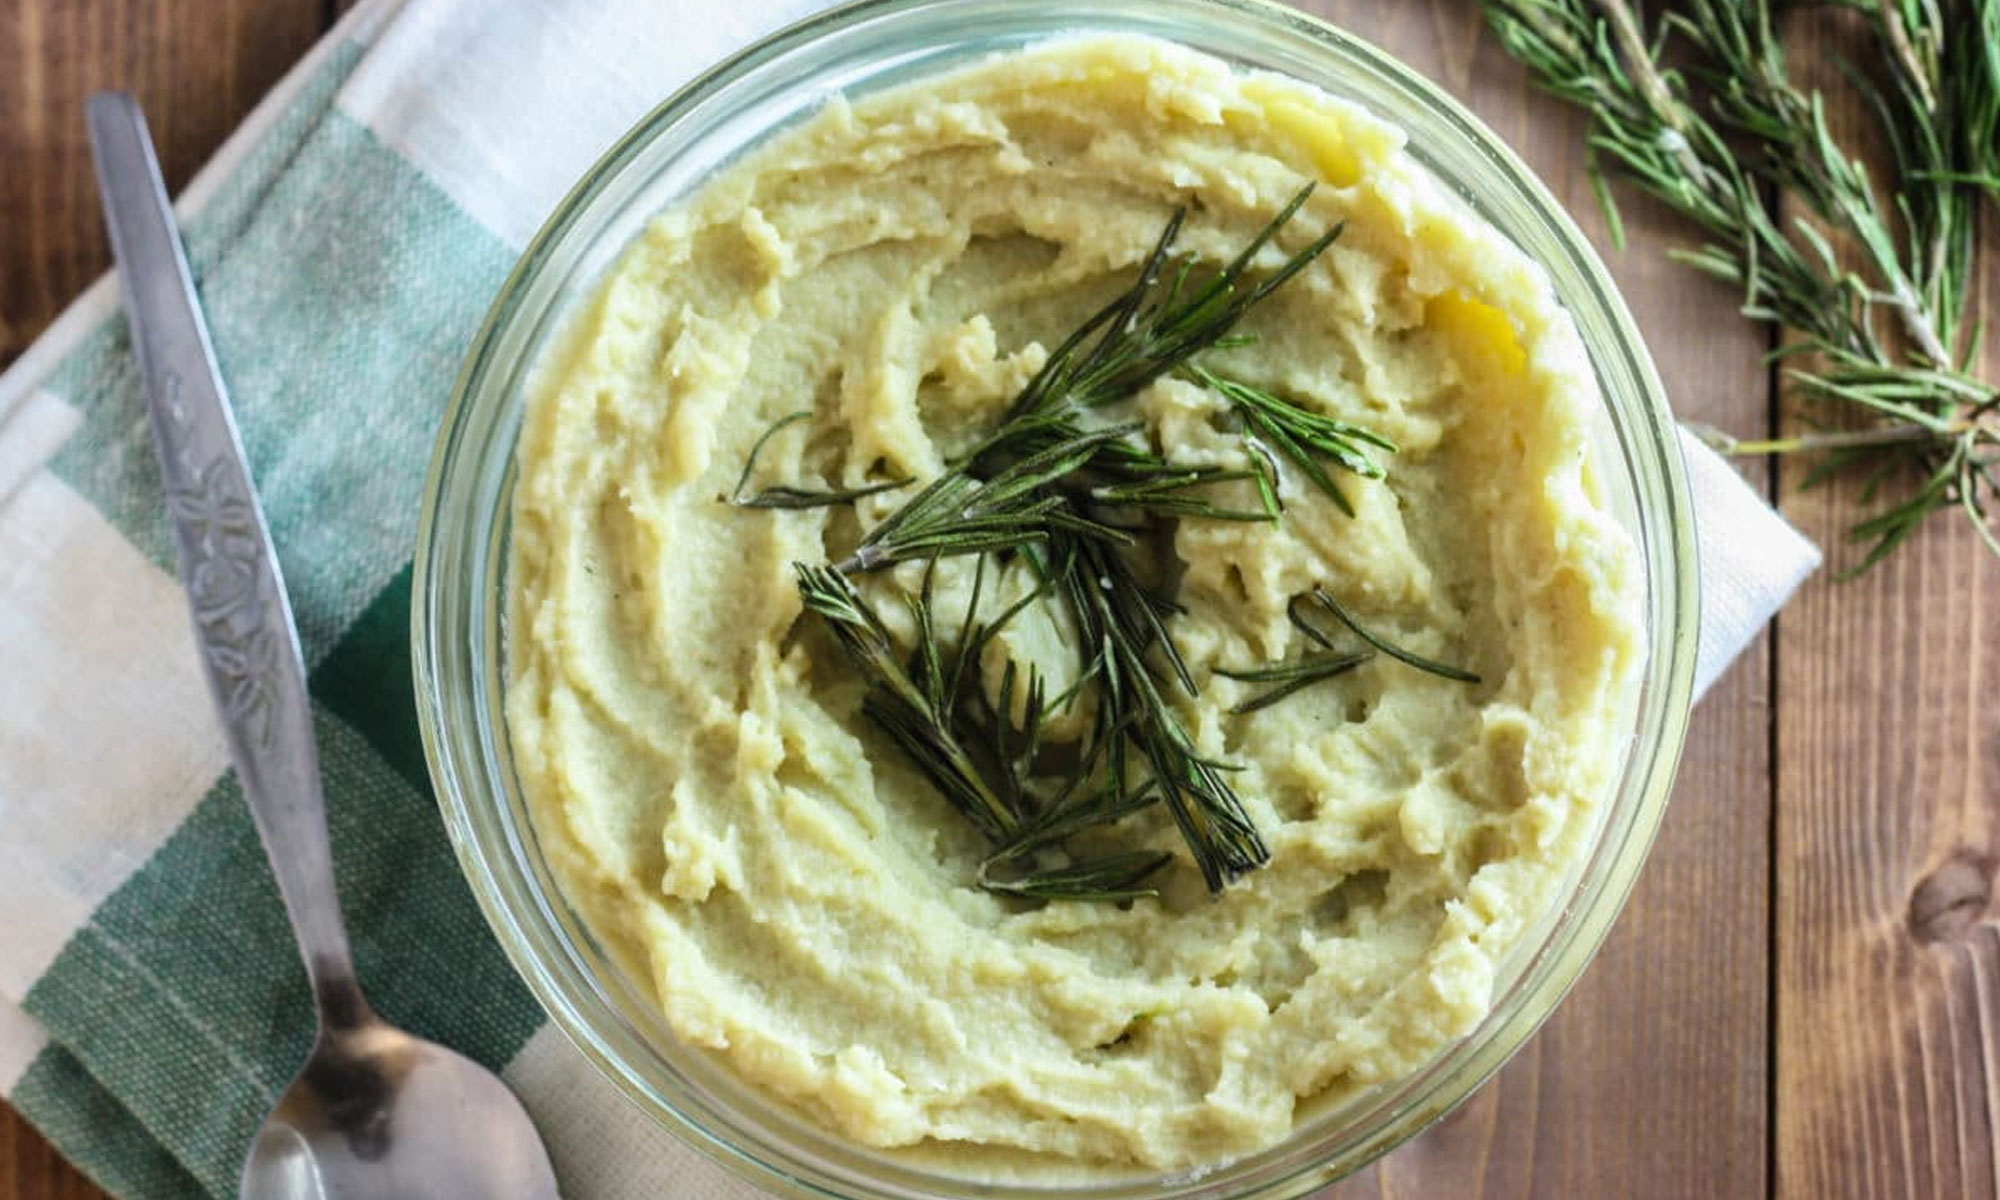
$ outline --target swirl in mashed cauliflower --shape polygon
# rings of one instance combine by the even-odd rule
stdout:
[[[677,1036],[841,1135],[974,1171],[1030,1161],[1185,1171],[1281,1141],[1307,1109],[1408,1074],[1483,1018],[1504,962],[1550,919],[1614,784],[1641,657],[1637,559],[1601,494],[1588,426],[1600,403],[1577,333],[1542,271],[1413,162],[1400,131],[1308,87],[1142,38],[1064,41],[826,108],[717,174],[633,243],[541,367],[519,443],[511,548],[506,701],[511,750],[548,858],[590,929],[648,981]],[[1184,606],[1169,628],[1201,687],[1179,710],[1204,753],[1242,766],[1230,778],[1271,849],[1271,862],[1212,897],[1159,806],[1121,827],[1122,844],[1176,850],[1156,900],[1022,904],[973,886],[982,840],[859,714],[862,681],[801,608],[790,564],[837,559],[910,493],[802,512],[750,511],[724,503],[756,439],[788,412],[814,413],[769,442],[759,475],[814,488],[932,477],[992,424],[1065,333],[1129,281],[1175,206],[1191,209],[1179,247],[1213,263],[1235,253],[1306,180],[1319,185],[1265,265],[1341,220],[1344,236],[1247,319],[1254,344],[1211,352],[1206,362],[1394,439],[1386,482],[1342,481],[1357,513],[1346,517],[1300,477],[1284,480],[1282,526],[1183,519],[1170,536]],[[1286,604],[1318,585],[1387,637],[1479,672],[1478,686],[1432,677],[1384,657],[1246,717],[1228,713],[1258,689],[1212,672],[1291,659],[1306,651]],[[1170,378],[1135,399],[1150,438],[1180,459],[1237,464],[1241,439],[1215,396]],[[1002,658],[1062,662],[1061,630],[1025,620],[999,644]],[[908,568],[862,581],[887,614]],[[937,586],[964,606],[965,564],[944,564]]]

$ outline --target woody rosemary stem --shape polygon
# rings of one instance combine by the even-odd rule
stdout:
[[[1685,133],[1682,118],[1671,93],[1657,70],[1641,33],[1637,16],[1624,0],[1599,0],[1599,5],[1611,29],[1621,56],[1637,82],[1640,93],[1663,126],[1678,133]],[[1683,157],[1689,166],[1698,168],[1699,164],[1687,150],[1683,139]]]
[[[1795,453],[1919,443],[1935,440],[1937,433],[1919,426],[1894,426],[1813,433],[1774,439],[1741,439],[1708,425],[1687,421],[1686,428],[1711,448],[1725,454],[1745,456]]]

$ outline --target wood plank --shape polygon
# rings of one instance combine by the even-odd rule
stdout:
[[[221,0],[196,6],[164,0],[0,0],[0,217],[0,367],[18,355],[76,294],[110,265],[84,132],[83,99],[92,90],[115,87],[134,91],[146,106],[170,187],[178,188],[267,89],[315,40],[329,18],[320,0]],[[106,1196],[66,1162],[11,1108],[0,1102],[0,1200],[92,1200]]]
[[[1768,643],[1761,638],[1697,709],[1673,802],[1645,874],[1602,954],[1547,1026],[1487,1088],[1437,1128],[1327,1195],[1343,1200],[1367,1197],[1758,1196],[1765,1191],[1768,835],[1770,816]],[[1687,239],[1671,214],[1620,193],[1630,246],[1613,252],[1583,169],[1581,114],[1536,92],[1465,0],[1330,0],[1306,6],[1389,49],[1442,83],[1524,155],[1604,253],[1654,352],[1679,415],[1754,434],[1768,427],[1769,393],[1765,336],[1737,316],[1734,295],[1666,260],[1662,250]]]
[[[109,266],[109,252],[92,176],[82,114],[83,99],[93,90],[118,87],[134,92],[146,107],[170,188],[178,189],[255,102],[315,40],[328,19],[321,0],[219,0],[194,6],[169,0],[0,0],[0,164],[0,316],[0,367],[11,361],[88,284]]]
[[[1991,1197],[2000,1193],[2000,927],[1990,893],[2000,849],[2000,745],[1992,715],[2000,698],[2000,640],[1992,623],[2000,569],[1962,517],[1942,514],[1868,575],[1847,584],[1821,577],[1806,588],[1780,624],[1778,720],[1776,1194],[1801,1200],[1859,1197]],[[1864,506],[1853,483],[1786,496],[1787,513],[1831,549]],[[1788,32],[1794,65],[1827,80],[1833,55],[1854,35],[1846,14],[1800,15]],[[2000,318],[2000,225],[1989,206],[1982,235],[1981,306],[1990,325]],[[1854,131],[1863,118],[1852,103],[1830,110],[1836,130]],[[2000,343],[1989,339],[1983,378],[2000,380]],[[1853,563],[1859,553],[1843,546],[1833,561]],[[1808,465],[1787,463],[1788,478]]]
[[[0,1102],[0,1199],[9,1200],[105,1200],[106,1194],[96,1188],[65,1162],[41,1136],[4,1102]]]

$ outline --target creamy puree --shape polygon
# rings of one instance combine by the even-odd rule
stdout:
[[[623,256],[541,369],[521,436],[511,544],[507,708],[512,754],[550,861],[587,924],[650,984],[678,1036],[841,1135],[976,1171],[1056,1160],[1106,1169],[1194,1169],[1271,1146],[1310,1108],[1404,1076],[1481,1021],[1507,955],[1547,921],[1591,840],[1617,768],[1640,656],[1636,555],[1607,512],[1586,427],[1600,401],[1577,334],[1542,271],[1414,163],[1398,130],[1310,88],[1145,39],[1064,41],[824,109],[729,167],[654,222]],[[1358,513],[1350,519],[1288,469],[1282,527],[1184,519],[1171,536],[1187,612],[1169,625],[1201,688],[1179,711],[1205,753],[1243,767],[1230,778],[1271,848],[1271,862],[1212,897],[1159,805],[1126,822],[1119,844],[1174,850],[1158,900],[1024,904],[973,886],[984,842],[859,712],[862,682],[816,619],[802,619],[791,563],[836,560],[914,488],[834,509],[771,513],[724,504],[756,438],[788,412],[814,414],[770,440],[758,482],[834,488],[935,473],[985,430],[1068,330],[1128,282],[1177,204],[1192,208],[1179,247],[1216,263],[1240,249],[1308,178],[1320,184],[1265,266],[1342,219],[1345,235],[1244,323],[1258,340],[1202,360],[1394,439],[1385,483],[1340,478]],[[1226,712],[1260,689],[1210,673],[1293,658],[1306,650],[1285,606],[1318,583],[1384,636],[1482,674],[1478,686],[1434,678],[1385,657],[1247,717]],[[1168,379],[1136,400],[1152,439],[1181,458],[1239,465],[1239,439],[1219,401],[1191,383]],[[1060,630],[1028,620],[996,652],[1061,664]],[[886,615],[918,577],[908,566],[861,581]],[[940,570],[941,610],[965,606],[966,563]]]

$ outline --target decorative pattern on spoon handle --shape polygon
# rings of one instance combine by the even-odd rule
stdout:
[[[93,96],[89,106],[91,138],[136,356],[147,385],[150,421],[203,667],[232,752],[239,783],[263,842],[316,990],[352,988],[352,970],[335,891],[305,670],[284,586],[143,117],[128,95]]]
[[[163,444],[162,466],[167,504],[173,519],[200,650],[209,668],[225,721],[268,750],[273,743],[273,673],[283,668],[281,648],[268,613],[270,587],[260,565],[264,535],[259,527],[257,507],[231,454],[204,447],[199,428],[184,398],[180,373],[168,369],[161,374],[162,395],[154,413],[168,417],[174,431]]]

